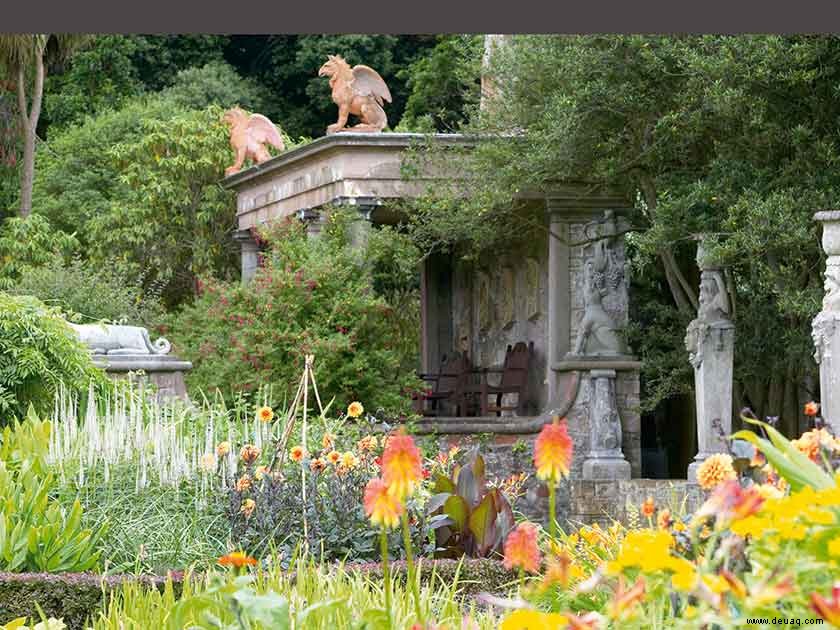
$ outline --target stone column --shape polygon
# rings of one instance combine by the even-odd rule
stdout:
[[[840,327],[838,323],[840,319],[840,210],[816,212],[814,219],[823,223],[822,246],[827,256],[826,267],[824,275],[824,295],[821,310],[812,322],[812,336],[815,347],[814,357],[819,366],[820,380],[821,415],[836,436],[840,433]]]
[[[732,432],[732,401],[734,338],[735,328],[730,319],[731,310],[728,292],[721,269],[713,264],[708,255],[707,249],[701,241],[698,245],[697,260],[701,273],[698,315],[688,326],[685,341],[691,363],[694,368],[698,452],[688,469],[688,479],[695,482],[697,467],[712,454],[729,451],[726,439]]]
[[[555,403],[559,396],[558,373],[554,368],[569,350],[570,330],[569,305],[570,295],[569,256],[569,227],[559,212],[554,212],[549,206],[549,225],[550,229],[549,242],[547,285],[548,289],[547,336],[548,357],[547,366],[547,400],[550,404]]]
[[[253,237],[250,230],[246,229],[240,229],[233,233],[233,239],[240,243],[241,251],[241,279],[242,283],[246,283],[254,276],[259,265],[259,247]]]
[[[631,478],[631,465],[624,457],[621,446],[622,442],[621,420],[618,413],[615,392],[616,371],[612,369],[593,369],[589,371],[591,392],[590,397],[590,449],[583,464],[583,478],[589,480],[614,480]]]
[[[351,246],[360,250],[366,249],[372,225],[371,217],[373,208],[365,206],[359,207],[359,216],[350,226],[350,230],[349,237]]]
[[[307,236],[308,239],[316,239],[320,237],[323,227],[323,217],[321,213],[312,209],[302,209],[297,212],[298,218],[305,223]]]

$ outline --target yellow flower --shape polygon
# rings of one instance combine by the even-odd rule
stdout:
[[[348,407],[347,411],[347,415],[351,417],[356,418],[360,417],[364,411],[363,405],[357,401],[353,401]]]
[[[372,451],[376,449],[378,444],[376,436],[372,435],[367,435],[358,442],[358,449],[363,452],[367,452]]]
[[[244,514],[245,518],[250,518],[256,506],[256,502],[252,499],[248,498],[243,501],[240,508],[240,513]]]
[[[262,465],[256,468],[254,472],[254,479],[258,481],[261,480],[268,471],[268,466]]]
[[[274,417],[274,413],[272,409],[268,406],[263,406],[258,409],[257,414],[257,418],[261,421],[267,423],[272,421]]]
[[[729,584],[721,575],[714,575],[704,574],[701,579],[706,586],[715,594],[721,594],[727,592],[729,589]]]
[[[688,604],[685,608],[683,612],[683,616],[687,619],[692,619],[696,617],[698,613],[697,609],[695,606]]]
[[[671,579],[672,585],[675,590],[685,592],[689,592],[693,590],[697,580],[697,576],[696,571],[693,569],[681,571],[674,573]]]
[[[500,630],[557,630],[566,626],[568,622],[568,618],[558,613],[548,613],[530,609],[519,609],[508,615],[501,623]]]
[[[226,455],[230,452],[231,446],[230,442],[224,441],[218,444],[216,448],[216,452],[219,457],[222,457]]]
[[[352,452],[348,451],[341,455],[341,465],[349,469],[353,469],[359,464],[359,460]]]
[[[697,480],[700,486],[705,490],[711,490],[724,481],[737,479],[737,475],[732,464],[732,458],[729,454],[718,453],[710,456],[697,468]]]
[[[829,541],[827,548],[829,556],[834,557],[840,559],[840,536],[838,536]]]

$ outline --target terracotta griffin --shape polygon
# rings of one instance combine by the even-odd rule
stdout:
[[[229,110],[224,114],[223,119],[230,129],[230,143],[235,152],[235,163],[224,171],[226,176],[236,173],[240,171],[246,159],[250,159],[258,164],[266,161],[272,157],[264,145],[268,144],[281,151],[285,150],[285,146],[281,135],[273,123],[266,117],[260,114],[249,114],[240,108],[236,107]]]
[[[332,99],[339,107],[338,122],[327,127],[328,134],[345,130],[349,114],[357,116],[360,122],[349,129],[353,131],[368,132],[380,132],[387,124],[387,117],[383,108],[383,101],[392,102],[390,91],[381,76],[373,69],[364,65],[357,65],[353,68],[340,56],[328,55],[328,61],[319,69],[318,76],[329,76],[329,83],[332,90]]]

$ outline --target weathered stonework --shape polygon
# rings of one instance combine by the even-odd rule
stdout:
[[[840,256],[840,211],[825,211],[815,214],[814,219],[823,223],[822,246],[827,256],[824,285],[825,293],[822,304],[822,309],[812,322],[812,336],[815,347],[814,357],[820,368],[820,381],[821,415],[830,426],[835,434],[840,434],[840,324]]]
[[[111,356],[107,355],[94,355],[93,360],[97,367],[103,368],[108,376],[115,379],[131,379],[135,382],[142,381],[153,385],[156,390],[156,397],[159,401],[175,397],[184,400],[188,400],[188,396],[185,381],[185,374],[193,367],[191,362],[182,360],[173,355],[160,356],[136,355]]]
[[[688,469],[688,479],[695,480],[697,469],[711,454],[729,451],[726,439],[732,432],[732,402],[734,343],[735,328],[729,317],[731,311],[729,299],[722,271],[711,263],[701,240],[698,246],[697,260],[701,270],[700,296],[697,318],[689,324],[685,341],[691,363],[694,368],[698,452]]]

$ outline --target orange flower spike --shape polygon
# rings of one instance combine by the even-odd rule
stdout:
[[[581,617],[571,614],[567,614],[568,630],[598,630],[602,627],[600,618],[597,613],[591,612]]]
[[[836,581],[832,588],[830,599],[826,599],[816,592],[810,593],[811,607],[822,619],[837,627],[840,627],[840,581]]]
[[[503,565],[508,569],[519,568],[532,573],[538,573],[541,565],[541,557],[537,540],[538,535],[537,528],[533,523],[523,522],[510,532],[504,544],[504,556]]]
[[[613,599],[609,605],[609,615],[614,619],[620,619],[624,617],[626,613],[630,612],[633,607],[644,599],[645,591],[645,583],[641,575],[631,589],[625,591],[624,579],[621,575]]]
[[[556,416],[552,423],[544,425],[535,443],[534,452],[534,464],[537,476],[540,480],[557,484],[563,477],[568,477],[573,455],[573,443],[568,433],[565,419],[560,420]]]
[[[403,504],[394,496],[389,494],[387,486],[381,478],[373,478],[366,484],[363,501],[365,512],[372,524],[392,529],[398,526],[403,510]]]
[[[240,568],[246,566],[253,566],[257,564],[257,560],[240,551],[235,552],[223,556],[218,559],[218,563],[223,566]]]
[[[411,436],[407,435],[401,431],[389,437],[388,441],[382,456],[382,479],[387,486],[389,492],[401,501],[411,494],[422,479],[422,457]]]
[[[649,496],[642,504],[641,509],[641,513],[644,517],[648,518],[652,518],[656,511],[656,507],[653,498]]]
[[[820,405],[814,401],[810,401],[804,405],[804,414],[811,417],[815,416],[819,413]]]

